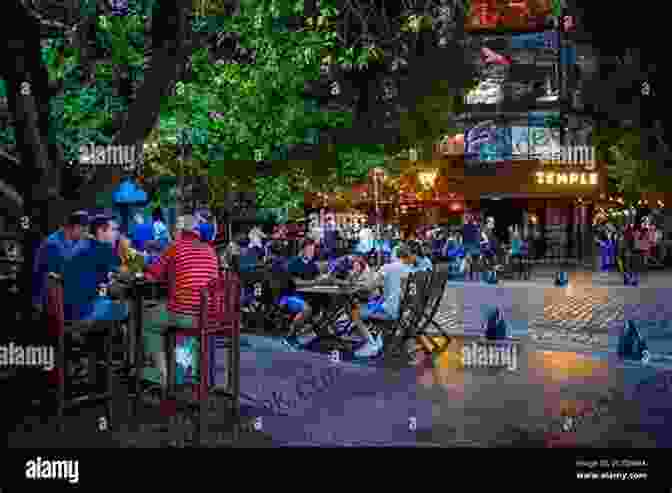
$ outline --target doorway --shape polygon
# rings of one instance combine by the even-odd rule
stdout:
[[[509,241],[509,236],[508,229],[511,225],[523,225],[523,212],[526,206],[519,200],[502,198],[504,199],[481,199],[481,207],[484,219],[491,215],[495,221],[495,235],[500,243]]]

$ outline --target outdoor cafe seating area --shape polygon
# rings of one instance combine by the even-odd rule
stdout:
[[[141,406],[157,405],[163,415],[176,416],[187,410],[196,411],[194,443],[200,443],[199,432],[203,427],[209,395],[216,394],[229,399],[230,417],[220,417],[231,424],[231,441],[235,442],[245,421],[241,416],[240,396],[242,390],[240,384],[241,347],[247,335],[262,335],[270,338],[286,336],[292,315],[277,303],[279,294],[289,288],[309,300],[322,300],[319,316],[305,324],[319,336],[303,350],[322,356],[325,360],[354,361],[354,349],[363,342],[350,328],[349,315],[354,304],[364,302],[373,295],[365,285],[343,279],[329,272],[329,262],[320,262],[323,273],[317,280],[298,282],[280,270],[268,255],[240,270],[240,259],[235,262],[224,256],[219,279],[201,291],[201,313],[193,327],[167,326],[160,331],[167,358],[167,385],[157,385],[144,379],[144,368],[157,362],[148,361],[144,344],[143,329],[154,306],[165,302],[174,286],[174,274],[165,281],[151,281],[137,268],[110,275],[108,284],[100,286],[98,295],[129,306],[129,317],[124,321],[66,321],[64,313],[64,286],[62,277],[54,272],[49,274],[46,299],[38,322],[45,330],[42,340],[55,347],[56,369],[49,373],[44,391],[35,401],[54,405],[53,415],[59,432],[67,432],[67,416],[76,416],[82,406],[100,405],[101,410],[97,425],[99,431],[119,429],[119,419],[112,407],[112,391],[121,383],[128,386],[128,416],[137,415]],[[403,286],[400,317],[394,320],[376,320],[372,323],[385,340],[385,350],[380,356],[356,362],[363,365],[412,365],[416,357],[416,346],[409,352],[407,340],[420,340],[426,330],[437,328],[434,321],[448,278],[448,269],[436,266],[432,272],[410,274]],[[199,376],[179,364],[180,341],[191,336],[199,340]],[[221,379],[219,358],[224,348],[229,349],[226,388],[215,384]],[[72,359],[87,358],[89,371],[82,377],[70,371]],[[442,350],[431,346],[431,338],[425,338],[424,350],[429,352]]]

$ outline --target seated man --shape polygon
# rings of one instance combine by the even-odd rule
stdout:
[[[124,321],[128,316],[128,310],[125,304],[113,300],[106,296],[99,295],[98,291],[99,285],[109,283],[109,273],[119,271],[120,261],[114,250],[114,245],[119,233],[118,225],[112,220],[112,216],[99,215],[94,217],[91,224],[94,235],[91,239],[82,240],[71,256],[64,255],[64,250],[55,248],[53,243],[49,245],[45,253],[46,266],[48,272],[52,272],[63,276],[63,298],[64,320],[69,321]],[[76,371],[82,376],[90,370],[90,361],[85,358],[70,366],[69,372]],[[83,342],[89,354],[100,353],[101,348],[94,339],[88,339]]]
[[[106,296],[99,296],[98,291],[99,285],[109,283],[109,273],[118,272],[121,264],[120,258],[115,254],[114,247],[119,235],[119,227],[112,217],[107,215],[98,215],[93,218],[91,225],[94,237],[86,242],[69,260],[62,257],[50,257],[50,272],[63,273],[64,289],[64,316],[66,320],[85,320],[120,321],[128,318],[128,311],[126,305],[115,301]]]
[[[350,255],[346,255],[329,261],[328,272],[329,275],[338,278],[346,278],[352,270],[353,266],[353,262],[354,256]]]
[[[413,263],[412,268],[413,272],[431,272],[433,268],[433,264],[430,258],[425,255],[424,248],[422,244],[418,242],[412,242],[410,246],[412,254],[415,258],[414,265]]]
[[[161,305],[154,313],[150,313],[144,327],[145,347],[156,363],[155,368],[144,368],[144,379],[166,385],[166,361],[160,329],[167,324],[188,328],[196,327],[200,309],[200,290],[219,277],[219,261],[214,248],[206,242],[201,241],[197,223],[193,215],[185,215],[184,220],[184,227],[179,238],[168,247],[157,262],[147,268],[145,272],[147,278],[151,280],[166,279],[169,273],[173,275],[174,285],[170,291],[171,295],[167,305]],[[192,378],[198,374],[198,344],[188,338],[183,345],[191,349],[187,355],[184,349],[179,348],[182,360],[189,359]]]
[[[400,245],[398,249],[399,261],[384,265],[380,270],[370,288],[382,285],[383,289],[383,296],[381,300],[357,306],[353,309],[352,316],[353,324],[365,340],[365,344],[355,352],[355,357],[371,357],[376,355],[382,350],[383,344],[381,335],[373,336],[364,321],[372,319],[395,320],[399,318],[402,286],[402,279],[406,278],[413,270],[413,265],[416,259],[408,245]]]
[[[280,298],[279,304],[286,307],[294,316],[289,336],[286,338],[285,342],[292,347],[306,345],[315,338],[315,334],[305,334],[299,337],[298,332],[311,317],[313,313],[313,307],[305,301],[304,297],[295,293],[290,292]],[[300,255],[290,260],[287,267],[287,271],[293,278],[295,283],[299,283],[316,279],[320,275],[320,271],[316,257],[316,242],[309,239],[302,242]]]
[[[49,236],[39,247],[35,257],[32,286],[33,290],[33,303],[39,311],[45,301],[45,291],[47,276],[49,272],[49,259],[54,262],[69,260],[77,250],[86,244],[84,237],[85,230],[89,223],[89,215],[83,211],[78,211],[70,215],[65,225],[60,229]],[[52,266],[53,269],[58,269],[58,273],[62,271],[62,266]]]

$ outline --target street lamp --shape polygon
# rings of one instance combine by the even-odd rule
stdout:
[[[373,191],[376,216],[376,234],[378,242],[377,255],[378,266],[382,265],[382,251],[381,244],[382,240],[380,204],[380,195],[382,191],[382,186],[387,176],[385,169],[378,167],[369,170],[369,177],[373,186]]]
[[[420,181],[426,189],[431,189],[435,182],[438,172],[436,169],[431,171],[426,171],[418,173],[418,177]]]

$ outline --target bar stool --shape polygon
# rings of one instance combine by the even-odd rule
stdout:
[[[45,311],[47,315],[48,331],[50,335],[57,337],[56,361],[57,389],[57,411],[58,429],[61,433],[65,431],[64,414],[66,409],[78,408],[93,402],[104,402],[106,415],[98,419],[99,431],[114,430],[114,423],[112,413],[113,384],[112,339],[116,330],[119,330],[120,321],[72,321],[64,319],[63,288],[63,278],[59,274],[49,273],[47,285],[47,297]],[[78,334],[85,337],[94,336],[104,336],[106,358],[102,362],[98,361],[94,352],[89,353],[89,384],[94,385],[98,366],[102,365],[105,369],[106,381],[105,390],[101,392],[90,392],[83,396],[74,398],[66,398],[66,377],[65,334]],[[78,380],[74,377],[69,383]]]
[[[162,332],[166,354],[167,374],[167,384],[164,388],[163,401],[171,416],[177,412],[177,407],[197,410],[199,416],[195,423],[196,427],[195,444],[202,444],[202,435],[206,427],[207,406],[209,394],[226,397],[231,401],[231,407],[233,423],[233,443],[237,442],[240,432],[240,333],[241,321],[240,298],[240,280],[237,274],[230,272],[223,272],[220,277],[201,290],[201,304],[198,326],[191,329],[168,325]],[[200,355],[199,382],[194,398],[178,403],[175,379],[175,370],[176,360],[175,353],[177,333],[184,336],[198,337],[200,341]],[[230,377],[226,388],[211,386],[210,355],[209,341],[212,336],[224,337],[225,341],[219,341],[218,348],[231,349]]]

